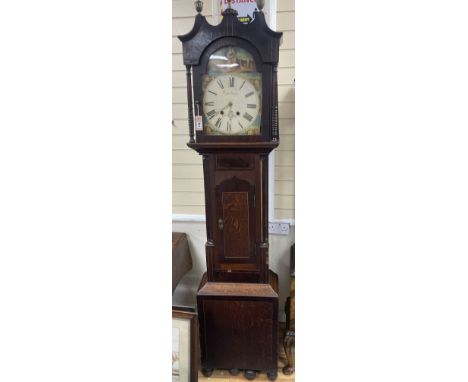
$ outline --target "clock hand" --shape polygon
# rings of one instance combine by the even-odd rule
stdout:
[[[231,103],[230,108],[228,112],[228,116],[231,121],[234,116],[234,113],[232,109],[232,105]]]
[[[232,102],[229,102],[227,105],[220,109],[220,111],[224,111],[227,107],[231,107],[232,109]]]
[[[235,114],[232,109],[232,102],[230,102],[228,114],[229,122],[227,125],[227,129],[228,131],[232,131],[232,127],[231,129],[232,123],[232,119],[235,115]]]

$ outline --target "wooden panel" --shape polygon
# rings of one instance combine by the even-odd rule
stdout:
[[[222,202],[224,229],[224,256],[226,259],[239,258],[246,258],[250,257],[250,244],[249,215],[249,196],[248,192],[223,192],[221,198],[222,198]]]
[[[216,223],[216,228],[214,238],[218,245],[216,250],[218,254],[215,260],[215,270],[225,269],[227,272],[215,272],[221,277],[228,277],[235,276],[238,271],[247,269],[258,272],[258,266],[253,243],[255,243],[255,211],[253,208],[253,187],[250,181],[233,176],[233,171],[226,172],[217,170],[215,174],[224,179],[216,187],[216,211],[213,211],[212,218]],[[249,263],[248,268],[236,266],[241,263],[245,264]],[[252,170],[245,173],[248,178],[252,176]],[[227,265],[224,269],[221,265]],[[212,266],[209,262],[208,267]],[[229,274],[222,274],[228,272]]]
[[[277,367],[278,299],[278,276],[270,271],[269,276],[270,284],[208,283],[206,273],[203,277],[197,297],[197,302],[200,319],[201,354],[202,367],[231,369],[235,368],[256,370],[265,372],[276,371]]]
[[[253,158],[251,154],[238,154],[234,155],[226,154],[218,154],[216,157],[216,169],[219,170],[250,169],[254,168],[253,167]]]
[[[272,302],[264,301],[211,300],[207,298],[202,300],[204,324],[206,328],[205,335],[203,339],[209,356],[208,361],[218,368],[232,368],[262,370],[270,370],[276,366],[276,351],[274,331],[276,326],[273,318],[274,308]]]
[[[271,298],[275,299],[278,295],[278,275],[269,269],[268,283],[255,284],[247,283],[230,283],[230,284],[214,282],[208,282],[207,272],[203,274],[199,287],[198,296],[233,296],[256,297]]]

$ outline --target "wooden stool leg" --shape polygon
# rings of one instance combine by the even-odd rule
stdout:
[[[288,363],[283,369],[283,373],[286,375],[291,375],[294,371],[294,355],[292,349],[294,345],[295,341],[295,333],[292,331],[287,331],[284,338],[283,343]]]

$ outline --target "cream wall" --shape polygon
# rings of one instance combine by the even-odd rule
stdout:
[[[172,5],[172,101],[173,130],[172,137],[172,210],[174,214],[204,215],[203,178],[202,172],[201,159],[195,151],[189,149],[186,145],[188,138],[187,102],[185,68],[183,63],[181,42],[177,39],[177,35],[184,34],[190,31],[193,25],[195,15],[194,2],[190,0],[173,0]],[[203,13],[207,18],[212,23],[210,2],[206,0]]]
[[[204,244],[206,240],[205,222],[199,219],[205,214],[204,203],[204,191],[201,158],[197,153],[186,146],[188,139],[188,124],[185,67],[183,66],[182,47],[176,35],[185,34],[191,30],[196,12],[192,0],[172,0],[172,112],[174,123],[172,129],[172,210],[176,219],[173,223],[173,231],[187,232],[194,262],[194,269],[181,282],[174,295],[174,303],[194,303],[196,289],[202,274],[206,269]],[[283,219],[294,222],[294,141],[295,123],[294,100],[295,56],[295,24],[294,20],[295,10],[294,0],[278,0],[276,4],[276,30],[284,32],[280,53],[278,76],[279,124],[280,130],[280,144],[274,155],[274,216],[270,216],[270,220]],[[289,247],[294,241],[294,227],[292,225],[288,236],[270,235],[270,267],[280,276],[280,319],[284,318],[283,306],[287,293],[289,277]],[[205,1],[203,12],[209,22],[213,23],[211,1]],[[179,222],[177,217],[182,215],[190,220],[190,215],[195,215],[191,222]]]
[[[295,192],[294,183],[294,176],[295,164],[294,160],[295,114],[294,82],[295,74],[295,9],[294,0],[278,0],[277,5],[277,30],[283,32],[283,39],[280,49],[280,55],[278,73],[279,129],[280,127],[280,144],[275,153],[275,219],[294,219],[294,196]]]

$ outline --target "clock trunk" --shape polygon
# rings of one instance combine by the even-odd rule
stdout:
[[[267,225],[268,217],[268,154],[260,152],[245,152],[245,150],[234,150],[228,153],[218,151],[214,153],[203,153],[203,160],[205,187],[205,196],[207,223],[207,265],[208,281],[219,282],[235,282],[268,283],[268,229]]]

